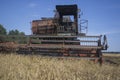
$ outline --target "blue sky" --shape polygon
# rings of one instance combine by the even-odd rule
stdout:
[[[30,33],[31,35],[31,27],[30,22],[33,20],[39,19],[42,17],[53,17],[54,15],[54,14],[53,10],[55,9],[55,5],[76,4],[77,4],[79,8],[80,8],[83,13],[82,19],[87,19],[88,21],[88,35],[101,35],[106,34],[108,38],[109,48],[108,50],[111,51],[120,51],[120,44],[119,46],[120,40],[120,0],[0,0],[0,24],[2,24],[8,31],[13,29],[17,29],[24,32],[29,35]]]

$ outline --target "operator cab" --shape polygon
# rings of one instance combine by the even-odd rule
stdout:
[[[56,11],[55,18],[59,19],[58,20],[58,22],[57,31],[58,35],[77,35],[78,33],[78,17],[77,13],[78,15],[78,10],[77,5],[56,5]]]

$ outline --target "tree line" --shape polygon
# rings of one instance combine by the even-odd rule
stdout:
[[[14,30],[10,30],[8,33],[7,31],[4,27],[4,26],[0,24],[0,43],[3,42],[12,42],[21,43],[22,44],[27,43],[27,37],[24,37],[25,33],[24,32],[20,32],[20,31],[16,29]],[[11,36],[9,35],[14,35],[12,36]],[[15,35],[17,36],[13,36]]]
[[[10,30],[8,33],[7,31],[4,27],[4,26],[0,24],[0,35],[25,35],[25,33],[23,32],[18,31],[20,30],[14,29],[16,30]]]

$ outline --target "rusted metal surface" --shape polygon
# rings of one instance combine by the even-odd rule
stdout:
[[[51,34],[55,32],[55,26],[54,19],[52,18],[45,18],[47,19],[37,20],[33,20],[32,23],[32,30],[33,34],[45,34],[50,33]]]
[[[27,47],[29,47],[42,48],[51,48],[56,49],[54,48],[58,49],[65,48],[70,49],[68,48],[73,49],[102,49],[102,46],[87,46],[73,45],[64,45],[60,44],[62,45],[55,44],[57,45],[53,44],[32,44]]]
[[[0,43],[0,52],[15,52],[18,46],[19,45],[14,42],[2,42],[4,43]]]

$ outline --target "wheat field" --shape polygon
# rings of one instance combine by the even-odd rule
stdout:
[[[101,67],[100,65],[95,63],[91,61],[78,59],[69,59],[63,58],[51,57],[36,55],[19,55],[14,53],[10,54],[2,54],[1,52],[0,57],[0,80],[120,80],[120,67],[119,65],[115,65],[107,63],[104,63]]]

